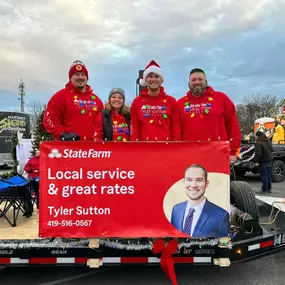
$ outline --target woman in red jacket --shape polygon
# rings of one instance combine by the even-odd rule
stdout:
[[[40,151],[38,150],[37,149],[35,155],[31,158],[29,160],[25,166],[24,169],[28,174],[28,177],[31,181],[33,189],[35,192],[37,200],[37,208],[39,208],[39,182],[35,180],[38,178],[39,178],[40,156]]]
[[[127,107],[125,103],[125,93],[123,89],[119,88],[113,88],[109,94],[109,99],[104,110],[97,116],[95,126],[94,141],[129,141],[130,137],[130,115]]]
[[[165,93],[164,88],[161,86],[164,80],[164,78],[160,66],[155,61],[151,61],[149,65],[146,68],[143,74],[143,78],[140,80],[140,84],[147,87],[142,90],[139,96],[134,99],[131,108],[131,116],[132,120],[131,125],[131,141],[180,141],[180,123],[178,105],[175,98]]]

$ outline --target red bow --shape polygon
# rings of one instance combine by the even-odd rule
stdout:
[[[153,250],[152,250],[154,254],[157,254],[161,252],[161,258],[160,263],[161,267],[172,282],[173,285],[178,285],[176,278],[176,275],[174,267],[174,260],[173,262],[172,254],[176,253],[178,249],[178,243],[175,239],[171,240],[165,247],[165,242],[161,239],[157,239],[153,246]]]

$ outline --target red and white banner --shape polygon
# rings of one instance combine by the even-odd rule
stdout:
[[[95,237],[101,238],[174,237],[223,237],[229,234],[229,226],[230,192],[229,187],[229,142],[153,142],[107,142],[103,143],[77,142],[43,142],[40,147],[40,209],[39,232],[40,237],[88,238]]]

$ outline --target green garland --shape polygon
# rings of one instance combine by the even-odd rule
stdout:
[[[36,150],[38,150],[42,141],[53,141],[53,137],[47,132],[43,125],[43,120],[46,109],[46,105],[44,109],[38,118],[36,124],[35,136],[33,141],[32,144],[32,149],[31,154],[35,156]]]

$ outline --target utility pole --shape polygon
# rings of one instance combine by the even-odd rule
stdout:
[[[25,90],[25,86],[23,80],[21,79],[20,83],[18,89],[19,87],[19,97],[21,97],[17,99],[20,100],[21,108],[21,112],[24,112],[24,107],[25,101],[24,103]]]

